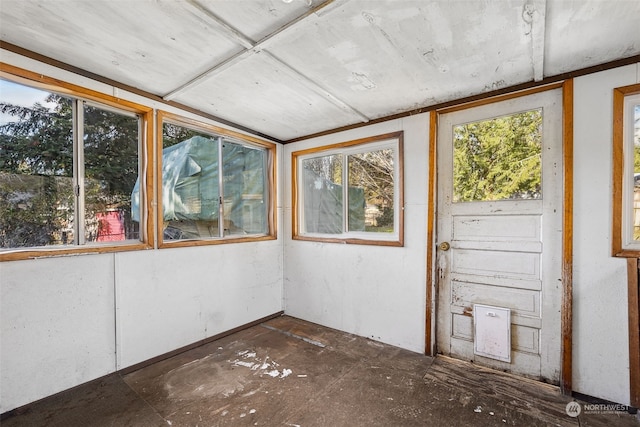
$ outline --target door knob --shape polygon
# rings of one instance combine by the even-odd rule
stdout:
[[[443,251],[448,251],[450,249],[450,245],[449,242],[443,242],[438,245],[439,249]]]

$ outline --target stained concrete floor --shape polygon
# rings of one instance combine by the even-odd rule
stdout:
[[[289,317],[282,316],[125,375],[114,374],[35,403],[2,420],[2,427],[27,426],[302,426],[602,426],[640,426],[637,416],[626,413],[606,414],[583,414],[573,419],[566,414],[565,407],[572,399],[561,395],[555,387],[493,371],[448,358],[432,358]]]

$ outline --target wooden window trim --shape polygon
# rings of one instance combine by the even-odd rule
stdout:
[[[11,65],[0,62],[0,77],[13,82],[69,96],[75,98],[92,101],[122,110],[135,113],[140,116],[143,136],[139,158],[142,163],[142,169],[145,173],[146,184],[143,196],[145,224],[141,227],[142,241],[130,243],[72,246],[63,247],[45,247],[15,248],[0,252],[0,262],[77,254],[88,254],[117,252],[152,249],[152,239],[155,227],[154,216],[150,214],[152,205],[151,198],[153,183],[153,174],[148,162],[153,145],[153,109],[148,107],[50,77]]]
[[[216,245],[222,244],[265,241],[277,239],[276,212],[277,207],[276,148],[276,144],[255,137],[230,130],[162,110],[158,110],[156,124],[157,145],[156,156],[156,174],[158,181],[156,193],[157,229],[158,248],[171,248]],[[267,233],[262,235],[255,235],[244,237],[220,237],[204,239],[166,241],[162,239],[163,232],[162,205],[162,145],[163,125],[165,121],[190,128],[243,141],[267,149],[268,161],[267,181],[269,202],[267,213]]]
[[[626,96],[640,94],[640,84],[626,86],[613,89],[613,180],[612,185],[613,205],[612,222],[612,256],[621,257],[636,258],[640,257],[640,250],[632,249],[625,249],[623,243],[624,238],[623,233],[623,214],[624,196],[623,191],[625,155],[624,144],[624,101]]]
[[[297,151],[291,154],[292,178],[292,239],[295,240],[329,243],[358,244],[363,245],[404,247],[404,160],[403,141],[404,131],[399,131],[380,135],[373,136]],[[341,148],[358,146],[391,139],[396,139],[398,146],[397,150],[398,164],[397,188],[399,193],[398,202],[399,206],[398,215],[398,238],[393,240],[383,240],[375,239],[374,235],[371,239],[357,238],[339,238],[311,236],[300,234],[299,211],[299,196],[298,191],[300,186],[298,180],[298,161],[301,156],[335,150]]]
[[[640,303],[639,296],[640,290],[639,286],[640,266],[639,259],[635,258],[627,258],[628,288],[628,315],[629,327],[628,332],[629,336],[630,396],[630,404],[635,407],[640,407]]]

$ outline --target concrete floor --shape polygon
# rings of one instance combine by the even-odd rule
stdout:
[[[309,426],[575,426],[640,426],[637,416],[626,413],[608,414],[582,414],[576,418],[569,417],[564,409],[571,398],[560,395],[555,387],[478,367],[472,364],[441,357],[435,359],[289,317],[283,316],[242,331],[123,376],[115,374],[35,403],[2,420],[2,427],[27,426]]]

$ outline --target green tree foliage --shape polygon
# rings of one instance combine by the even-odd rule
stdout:
[[[129,196],[138,176],[138,123],[137,118],[119,114],[93,107],[86,107],[84,118],[84,139],[85,179],[101,182],[101,191],[105,196],[113,199],[116,203],[120,202],[123,196]]]
[[[16,120],[0,126],[0,247],[24,247],[49,245],[62,242],[64,229],[69,220],[69,206],[73,210],[72,188],[73,164],[72,119],[71,100],[51,94],[44,101],[55,103],[56,107],[52,110],[37,103],[31,107],[26,107],[0,102],[0,112],[13,116]]]
[[[636,219],[638,208],[635,208],[637,194],[640,192],[640,179],[636,179],[635,174],[640,174],[640,105],[636,105],[634,109],[634,134],[633,138],[634,144],[634,207],[633,214]],[[640,225],[634,220],[634,240],[640,240]]]
[[[17,120],[0,126],[0,170],[6,172],[39,175],[73,176],[73,141],[71,101],[56,94],[51,94],[44,100],[48,103],[55,103],[56,107],[52,110],[37,103],[31,107],[26,107],[10,104],[4,101],[0,102],[0,112],[13,116]]]
[[[0,112],[11,116],[15,119],[0,126],[0,247],[31,247],[72,242],[75,200],[72,182],[74,174],[73,127],[72,100],[53,93],[46,95],[45,103],[54,107],[48,108],[39,103],[29,107],[14,105],[3,99],[0,103]],[[84,113],[85,216],[87,228],[100,226],[96,214],[108,209],[116,209],[125,214],[125,226],[128,238],[135,237],[137,226],[130,221],[131,191],[138,175],[138,122],[136,118],[93,107],[86,105]],[[89,236],[92,240],[98,234],[94,232]]]
[[[131,220],[131,193],[138,176],[138,122],[137,118],[90,106],[85,106],[84,117],[84,155],[85,177],[85,220],[88,230],[104,227],[105,223],[99,221],[97,215],[108,210],[116,210],[120,212],[124,220],[126,238],[137,238],[137,225]],[[88,240],[95,240],[96,232],[89,232],[86,236]],[[112,231],[101,228],[98,232],[103,235],[108,234]]]
[[[532,110],[516,114],[457,126],[454,129],[454,201],[468,201],[540,198],[541,192],[542,110]]]
[[[64,204],[63,199],[73,203],[71,178],[61,178],[50,176],[37,176],[21,174],[11,174],[0,171],[0,247],[6,248],[19,247],[42,246],[61,243],[66,235],[64,229],[68,222],[68,212],[57,207]]]
[[[170,123],[164,123],[163,128],[163,147],[167,148],[181,142],[186,140],[194,136],[201,136],[210,138],[211,136],[199,132],[188,128]]]

